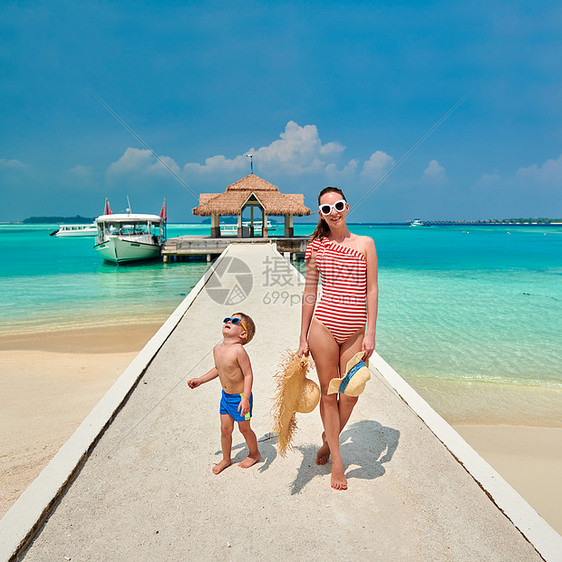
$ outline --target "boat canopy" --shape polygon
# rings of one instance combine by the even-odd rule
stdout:
[[[161,217],[157,215],[147,214],[110,214],[108,215],[102,215],[96,218],[96,223],[118,223],[149,222],[157,224],[165,221]]]

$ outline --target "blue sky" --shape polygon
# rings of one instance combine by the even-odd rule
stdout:
[[[458,100],[465,100],[410,156],[355,209],[349,221],[377,222],[413,219],[470,219],[562,215],[562,8],[558,2],[277,2],[52,2],[1,2],[0,40],[0,188],[2,195],[0,221],[19,220],[30,215],[100,215],[106,195],[115,211],[125,209],[128,194],[135,212],[159,212],[163,197],[167,197],[170,221],[200,220],[192,216],[199,192],[218,192],[250,172],[246,152],[255,153],[255,172],[288,193],[305,193],[305,203],[315,210],[317,192],[326,185],[342,186],[351,204],[361,199]],[[185,184],[185,188],[137,138],[156,152]],[[98,97],[135,133],[136,137],[104,107]]]

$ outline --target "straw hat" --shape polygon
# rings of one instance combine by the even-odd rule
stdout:
[[[298,357],[293,351],[287,351],[286,355],[279,367],[278,371],[274,376],[277,381],[277,387],[272,410],[273,424],[273,431],[277,436],[277,446],[280,456],[285,456],[288,449],[292,449],[291,440],[297,428],[296,417],[296,412],[309,413],[313,411],[319,402],[320,398],[320,390],[318,385],[313,381],[305,377],[312,365],[312,360],[304,356]]]
[[[330,381],[327,394],[332,394],[337,393],[344,394],[348,396],[359,396],[364,390],[367,382],[371,377],[367,364],[363,361],[364,351],[354,355],[348,362],[346,366],[346,373],[345,377],[339,378],[335,378]]]

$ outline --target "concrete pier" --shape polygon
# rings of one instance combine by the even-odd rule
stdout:
[[[44,471],[0,522],[0,560],[15,555],[26,560],[249,560],[301,560],[307,558],[338,560],[560,560],[562,539],[377,355],[371,363],[372,378],[340,440],[350,490],[337,492],[330,488],[330,465],[319,467],[314,463],[322,429],[319,412],[299,416],[294,448],[285,459],[278,458],[270,428],[271,398],[274,392],[273,374],[286,348],[297,348],[303,278],[271,244],[236,244],[229,247]],[[216,380],[190,391],[185,382],[212,367],[212,347],[221,340],[222,318],[240,310],[252,316],[258,328],[254,340],[247,346],[254,372],[254,416],[251,423],[258,437],[263,461],[246,471],[235,464],[216,477],[210,469],[220,458],[219,413],[220,384]],[[243,439],[235,428],[233,443],[234,464],[247,456]],[[44,524],[31,531],[39,518],[49,515]]]
[[[270,243],[282,254],[289,253],[293,259],[298,255],[304,256],[304,253],[309,240],[309,236],[295,236],[291,237],[273,236],[266,238],[257,237],[255,238],[240,238],[229,236],[216,237],[204,236],[199,237],[190,235],[186,235],[167,239],[162,248],[161,254],[165,262],[168,261],[180,260],[194,256],[206,255],[215,257],[219,255],[231,244],[256,244],[260,245]]]

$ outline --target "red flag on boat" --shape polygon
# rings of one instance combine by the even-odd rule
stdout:
[[[108,198],[105,198],[105,202],[104,215],[108,215],[112,214],[111,211],[108,200]]]
[[[164,200],[162,208],[160,213],[160,217],[165,221],[167,221],[167,211],[166,204],[166,200],[164,197]]]

